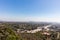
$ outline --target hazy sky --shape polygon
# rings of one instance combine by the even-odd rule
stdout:
[[[60,0],[0,0],[0,20],[3,21],[1,20],[6,21],[41,21],[54,22],[60,22]]]

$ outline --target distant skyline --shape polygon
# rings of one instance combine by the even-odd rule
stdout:
[[[0,0],[0,21],[32,21],[45,22],[60,22],[60,0]]]

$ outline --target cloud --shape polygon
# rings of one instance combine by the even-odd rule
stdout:
[[[60,22],[60,18],[58,17],[9,17],[11,18],[7,17],[0,17],[0,20],[3,21],[18,21],[19,22],[20,21],[22,22],[27,21],[25,22],[30,21],[42,22]]]
[[[60,18],[47,18],[49,17],[45,18],[41,17],[42,18],[38,17],[36,17],[32,18],[34,17],[30,17],[25,20],[29,21],[33,21],[42,22],[60,22]]]

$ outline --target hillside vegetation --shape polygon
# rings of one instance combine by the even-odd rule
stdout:
[[[18,34],[14,32],[11,28],[3,26],[0,26],[0,40],[21,40],[20,36],[18,36]]]

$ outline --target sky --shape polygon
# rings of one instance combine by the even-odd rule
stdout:
[[[0,21],[32,21],[45,22],[60,22],[60,0],[0,0]]]

